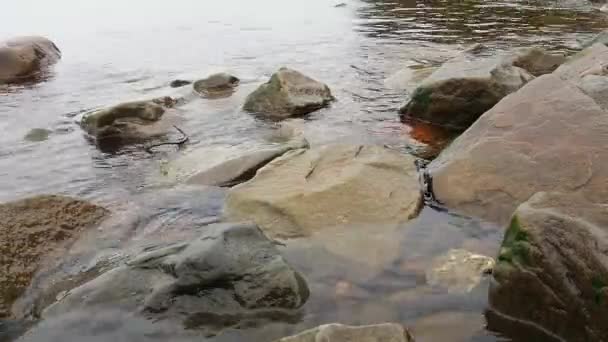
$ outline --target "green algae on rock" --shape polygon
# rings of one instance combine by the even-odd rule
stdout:
[[[495,281],[491,283],[489,296],[491,309],[508,318],[532,323],[546,331],[568,341],[600,341],[608,339],[608,326],[604,323],[608,313],[608,266],[605,261],[605,251],[608,246],[607,232],[608,214],[604,204],[590,202],[583,194],[537,193],[527,202],[518,207],[507,232],[493,274]]]

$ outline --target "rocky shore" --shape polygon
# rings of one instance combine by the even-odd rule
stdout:
[[[501,248],[488,256],[461,248],[452,249],[432,259],[399,267],[421,269],[422,285],[429,291],[440,288],[450,295],[465,295],[479,289],[482,281],[490,281],[488,312],[503,321],[530,326],[548,338],[569,341],[608,341],[608,264],[606,260],[608,219],[608,47],[599,41],[568,57],[536,48],[517,49],[497,55],[480,45],[472,46],[425,75],[395,116],[456,131],[460,134],[433,160],[424,160],[383,145],[339,143],[311,145],[305,135],[290,119],[305,117],[338,101],[327,85],[294,69],[282,67],[244,99],[243,114],[276,126],[279,139],[270,147],[242,151],[213,163],[206,160],[174,180],[221,204],[211,213],[195,213],[200,220],[192,226],[160,224],[161,229],[148,231],[144,214],[132,214],[131,219],[87,201],[56,195],[43,195],[0,204],[0,292],[0,322],[24,323],[9,338],[20,341],[60,341],[95,338],[95,322],[105,327],[101,338],[140,341],[210,339],[235,329],[264,326],[270,322],[299,322],[306,314],[305,304],[318,289],[284,254],[284,246],[301,246],[321,240],[329,251],[360,266],[362,274],[376,263],[396,262],[390,251],[400,249],[399,241],[391,241],[393,232],[404,230],[425,206],[485,220],[505,229]],[[84,113],[80,123],[84,135],[99,148],[132,146],[152,154],[163,145],[188,146],[188,136],[179,126],[179,109],[195,99],[214,101],[232,96],[240,86],[239,77],[219,72],[196,81],[176,80],[166,86],[185,89],[184,95],[137,100]],[[48,39],[28,37],[7,41],[0,49],[0,83],[18,83],[45,72],[62,54]],[[280,339],[275,342],[325,341],[407,342],[416,339],[416,325],[406,321],[351,325],[332,322]],[[332,290],[338,296],[357,296],[367,290],[342,280]],[[348,241],[353,230],[368,235],[372,253]],[[403,292],[391,295],[389,299],[403,304],[418,294]],[[184,135],[175,141],[175,131]]]

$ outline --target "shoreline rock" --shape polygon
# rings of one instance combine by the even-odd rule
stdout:
[[[8,203],[0,204],[0,236],[6,237],[0,240],[0,270],[0,318],[11,316],[11,304],[21,296],[29,285],[32,278],[45,259],[54,255],[61,247],[65,247],[75,240],[82,231],[93,226],[101,221],[109,212],[105,209],[87,202],[68,197],[43,195]]]
[[[231,159],[208,169],[197,173],[189,178],[187,183],[192,184],[213,186],[226,187],[232,187],[250,180],[256,175],[257,171],[275,159],[290,151],[300,149],[305,149],[309,148],[308,141],[302,136],[295,138],[283,146],[276,147],[253,152]]]
[[[565,57],[546,53],[544,50],[536,48],[521,49],[505,56],[491,57],[480,57],[480,53],[484,48],[480,44],[445,63],[424,80],[414,91],[409,102],[399,110],[402,121],[408,119],[415,119],[457,130],[464,130],[472,124],[485,112],[490,109],[504,97],[516,91],[537,76],[552,72],[564,61]]]
[[[199,95],[206,98],[218,98],[230,96],[234,91],[235,88],[239,85],[240,81],[238,77],[225,73],[217,73],[209,76],[208,77],[194,82],[193,87],[194,91]]]
[[[327,145],[306,150],[293,150],[274,160],[258,171],[253,179],[231,189],[228,194],[225,210],[227,217],[237,220],[253,220],[268,234],[272,237],[288,238],[308,236],[325,228],[354,224],[374,223],[378,224],[403,223],[416,216],[422,203],[414,157],[396,152],[380,146],[350,145]]]
[[[155,99],[142,101],[128,102],[97,111],[84,116],[81,122],[81,127],[100,144],[110,144],[112,143],[123,144],[145,140],[153,137],[165,135],[168,131],[170,126],[161,120],[166,111],[174,106],[175,100],[170,97],[163,97]]]
[[[166,245],[149,246],[120,266],[70,291],[61,299],[44,310],[41,316],[46,319],[81,309],[87,310],[109,306],[130,312],[182,323],[186,326],[200,328],[211,334],[218,333],[225,328],[238,326],[241,322],[263,321],[267,316],[287,319],[298,314],[298,310],[310,296],[306,282],[301,274],[290,267],[280,254],[274,243],[265,236],[256,225],[245,223],[226,223],[207,226],[199,238],[192,241]]]
[[[329,105],[334,99],[328,86],[313,79],[295,70],[283,67],[273,74],[270,80],[261,86],[248,96],[243,107],[245,111],[260,115],[260,116],[272,119],[282,119],[293,117],[304,116]]]
[[[581,74],[608,61],[608,47],[596,45],[561,66],[552,74],[539,77],[515,93],[508,96],[486,113],[472,126],[460,136],[427,167],[432,180],[434,196],[444,205],[468,215],[483,218],[499,224],[506,224],[516,207],[538,191],[580,192],[596,203],[608,200],[608,189],[604,181],[608,176],[608,154],[603,147],[608,145],[608,116],[597,101],[579,88]]]
[[[47,38],[36,36],[26,36],[24,37],[17,37],[0,43],[0,84],[28,81],[39,76],[47,67],[58,62],[61,58],[61,52],[57,46]]]
[[[537,193],[527,202],[519,206],[512,218],[501,248],[489,293],[490,306],[494,310],[512,320],[530,322],[548,332],[568,341],[600,341],[608,339],[608,329],[604,319],[608,313],[608,266],[605,261],[605,251],[608,246],[607,232],[608,222],[608,212],[604,204],[590,202],[579,194],[553,193]]]

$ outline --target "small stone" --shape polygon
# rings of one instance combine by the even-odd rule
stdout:
[[[471,253],[468,251],[460,249],[453,249],[434,260],[431,267],[426,273],[427,283],[432,286],[441,286],[447,288],[449,293],[465,293],[469,292],[477,286],[481,282],[482,277],[490,273],[494,265],[494,260],[489,257]]]
[[[187,80],[183,80],[177,79],[179,80],[175,80],[170,83],[170,87],[175,88],[183,87],[183,86],[191,84],[192,82]]]

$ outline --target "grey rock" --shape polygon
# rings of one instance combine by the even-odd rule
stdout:
[[[248,96],[244,105],[244,110],[266,117],[276,119],[282,119],[290,117],[304,116],[305,115],[327,106],[334,99],[328,86],[313,79],[295,70],[282,67],[279,71],[272,75],[271,79]]]
[[[247,181],[254,177],[257,171],[273,160],[281,156],[287,152],[295,149],[308,148],[308,142],[302,137],[283,146],[254,152],[238,157],[229,160],[207,170],[202,171],[189,178],[188,183],[193,184],[215,186],[226,187],[230,187]]]
[[[252,321],[272,315],[278,319],[295,315],[308,298],[309,292],[304,278],[289,266],[279,253],[274,243],[266,238],[256,225],[244,224],[217,224],[206,227],[202,236],[192,242],[148,249],[134,257],[126,264],[110,271],[95,279],[69,292],[67,296],[43,311],[43,317],[48,318],[79,309],[92,309],[102,306],[109,306],[130,312],[145,312],[149,315],[169,318],[180,321],[188,326],[195,326],[215,332],[227,326],[236,326],[243,320]]]

